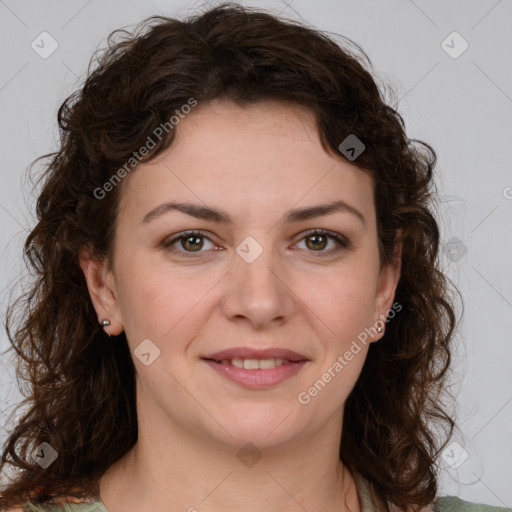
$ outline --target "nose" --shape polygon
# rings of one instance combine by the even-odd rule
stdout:
[[[226,288],[221,301],[221,306],[223,313],[230,321],[247,322],[255,329],[262,329],[273,324],[281,324],[285,322],[292,316],[297,300],[289,286],[283,266],[273,259],[270,250],[266,250],[252,263],[246,262],[236,254],[234,265],[226,279],[225,284]]]

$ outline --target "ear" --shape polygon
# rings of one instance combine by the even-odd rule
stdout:
[[[103,320],[109,320],[110,325],[104,327],[105,332],[110,335],[119,335],[123,330],[122,316],[120,311],[114,277],[109,265],[107,259],[99,259],[95,257],[92,250],[88,246],[84,246],[80,249],[79,256],[80,266],[84,274],[90,296],[98,318],[98,322],[101,326]]]
[[[375,322],[381,321],[377,324],[383,328],[382,332],[376,334],[372,341],[377,341],[384,335],[385,323],[388,311],[392,308],[395,293],[400,277],[402,254],[402,245],[400,241],[396,244],[391,262],[383,265],[380,271],[377,287],[375,301],[375,311],[374,318]],[[400,240],[400,236],[398,236],[398,240]]]

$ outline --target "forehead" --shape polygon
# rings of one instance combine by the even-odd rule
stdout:
[[[207,146],[213,153],[230,151],[237,152],[233,156],[253,157],[256,153],[263,162],[267,153],[275,157],[275,149],[279,148],[283,150],[291,147],[298,155],[319,150],[320,140],[314,114],[311,110],[299,105],[268,100],[241,106],[227,100],[214,100],[208,103],[200,105],[190,114],[183,119],[178,127],[176,144],[183,142]],[[269,150],[260,152],[264,143]],[[321,153],[325,153],[322,147]]]
[[[189,114],[183,117],[176,127],[175,139],[170,148],[157,158],[140,166],[129,178],[121,205],[129,203],[132,211],[175,198],[199,201],[207,204],[226,207],[226,203],[242,210],[254,207],[262,214],[270,207],[275,210],[280,204],[285,210],[295,204],[303,206],[317,202],[342,198],[357,204],[369,214],[373,201],[373,180],[368,174],[340,157],[326,151],[321,143],[313,112],[303,107],[270,101],[262,102],[242,107],[228,101],[216,100],[208,104],[199,105]]]

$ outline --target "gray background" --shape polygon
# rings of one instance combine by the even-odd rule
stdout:
[[[367,52],[379,77],[395,88],[409,137],[428,141],[438,153],[439,214],[442,225],[442,264],[463,294],[465,312],[457,340],[451,390],[457,397],[458,432],[441,460],[441,494],[457,495],[466,500],[512,507],[512,279],[510,270],[512,205],[512,176],[510,158],[512,106],[512,0],[453,1],[395,0],[386,2],[345,0],[242,2],[269,8],[290,18],[306,20],[317,27],[350,37]],[[91,55],[113,29],[133,25],[152,13],[179,17],[205,4],[199,2],[131,0],[16,1],[0,0],[0,137],[2,152],[0,171],[0,204],[1,246],[0,307],[4,316],[7,300],[22,267],[21,246],[32,222],[34,197],[23,173],[32,160],[57,148],[56,112],[59,105],[82,81]],[[0,419],[0,441],[5,440],[6,416],[21,396],[16,389],[11,361],[5,356],[0,360],[2,412]],[[59,43],[56,51],[44,60],[31,46],[45,30]],[[4,328],[0,333],[0,350],[9,346]],[[460,55],[464,42],[457,36],[448,36],[456,31],[470,46]]]

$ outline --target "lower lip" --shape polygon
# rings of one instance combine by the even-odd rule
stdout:
[[[222,375],[234,382],[251,389],[265,389],[276,385],[297,374],[302,368],[307,361],[306,360],[295,362],[285,363],[279,366],[269,369],[248,369],[236,367],[230,364],[224,364],[209,360],[204,360],[209,366]]]

